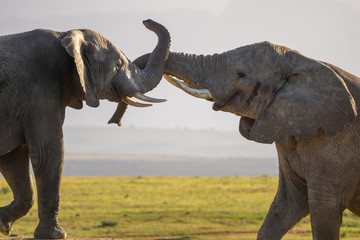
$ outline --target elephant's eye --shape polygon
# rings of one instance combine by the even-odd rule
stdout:
[[[117,64],[113,67],[114,71],[119,72],[121,69],[123,65],[123,63],[120,59],[114,64]]]
[[[238,79],[239,78],[245,78],[246,76],[246,74],[242,72],[237,72]]]
[[[118,66],[117,64],[114,68],[115,71],[120,71],[121,67],[119,63]]]

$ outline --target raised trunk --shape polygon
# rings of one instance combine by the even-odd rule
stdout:
[[[148,92],[157,86],[161,80],[164,69],[165,64],[168,57],[170,45],[170,35],[166,28],[159,24],[150,20],[146,20],[148,21],[144,21],[144,25],[149,29],[156,33],[158,37],[158,41],[157,45],[154,50],[149,56],[146,66],[142,69],[135,69],[135,75],[134,79],[135,83],[140,89],[142,93]]]
[[[156,33],[158,37],[158,42],[153,52],[149,55],[149,59],[144,67],[140,69],[134,64],[129,63],[133,66],[133,80],[136,86],[133,86],[132,92],[131,94],[136,96],[139,92],[144,93],[149,91],[156,87],[159,83],[162,78],[163,73],[165,64],[169,53],[170,43],[171,42],[170,35],[167,29],[163,26],[151,20],[147,20],[143,22],[146,27]],[[151,106],[150,104],[139,104],[130,100],[126,95],[118,105],[117,109],[108,123],[115,123],[121,126],[121,119],[127,107],[127,104],[140,107]],[[164,100],[157,100],[149,98],[145,98],[146,101],[150,100],[152,102],[160,102]],[[141,99],[144,100],[143,96]]]

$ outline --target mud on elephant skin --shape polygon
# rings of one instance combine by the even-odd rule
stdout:
[[[145,101],[156,102],[163,101],[146,97],[143,93],[152,90],[161,80],[165,62],[169,52],[170,38],[168,31],[161,25],[151,20],[146,20],[143,24],[158,35],[159,42],[151,55],[151,59],[143,70],[139,69],[119,50],[108,40],[99,33],[89,30],[74,30],[66,32],[57,32],[49,30],[38,30],[0,37],[0,171],[9,185],[14,195],[14,200],[7,206],[0,208],[0,231],[4,234],[9,234],[12,224],[27,213],[34,203],[34,192],[30,175],[30,161],[33,167],[37,187],[39,223],[34,234],[35,238],[63,238],[67,235],[58,222],[60,196],[59,191],[64,155],[62,126],[65,115],[65,108],[69,106],[78,109],[83,108],[82,100],[92,107],[98,107],[100,98],[120,103],[121,107],[114,116],[118,124],[128,104],[141,107],[150,105],[132,101],[130,97],[134,96]]]
[[[199,55],[170,52],[165,68],[165,78],[173,84],[193,96],[209,100],[214,102],[213,109],[234,113],[241,117],[239,128],[241,134],[247,139],[262,143],[276,143],[279,161],[279,184],[277,193],[258,235],[258,239],[279,239],[301,219],[310,213],[312,230],[314,239],[339,239],[339,232],[343,212],[346,208],[360,216],[360,120],[358,115],[360,103],[360,79],[333,65],[308,58],[289,48],[266,42],[262,42],[213,55]],[[134,61],[141,69],[147,62],[148,54]]]

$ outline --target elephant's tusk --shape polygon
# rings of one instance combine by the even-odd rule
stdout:
[[[140,100],[142,100],[147,102],[158,103],[168,101],[165,99],[158,99],[150,97],[149,97],[138,92],[139,93],[135,93],[134,96],[136,98]]]
[[[205,99],[213,99],[213,98],[210,91],[207,89],[194,89],[187,86],[175,78],[169,75],[165,74],[163,76],[168,82],[177,87],[181,89],[187,93],[195,97]]]
[[[122,100],[122,101],[127,104],[135,107],[148,107],[153,105],[151,104],[145,104],[137,102],[132,101],[130,98],[126,97],[120,99]]]

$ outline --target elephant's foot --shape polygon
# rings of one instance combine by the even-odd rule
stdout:
[[[35,231],[34,236],[37,239],[63,239],[67,237],[67,235],[63,228],[57,223],[55,226],[45,226],[41,224],[38,225]]]
[[[5,235],[9,235],[12,225],[12,222],[4,223],[3,222],[0,217],[0,232]]]

